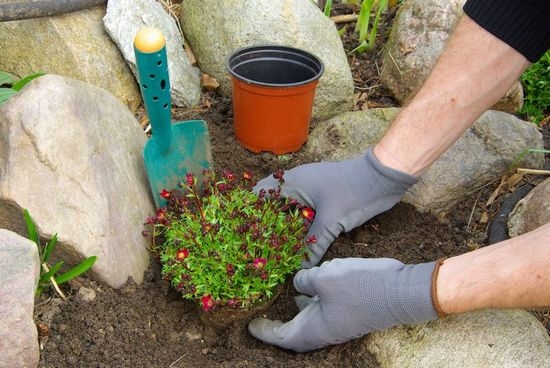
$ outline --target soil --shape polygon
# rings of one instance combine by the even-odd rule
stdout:
[[[66,303],[53,294],[37,298],[35,307],[36,321],[39,328],[41,349],[40,367],[202,367],[206,366],[227,367],[302,367],[378,367],[379,363],[361,348],[361,339],[306,354],[298,354],[264,344],[250,336],[244,323],[236,323],[223,332],[217,332],[202,324],[194,304],[182,298],[162,282],[158,261],[153,260],[142,283],[138,285],[130,279],[124,287],[116,290],[84,277],[75,280],[63,289],[70,296]],[[496,186],[497,182],[477,191],[443,215],[437,216],[418,212],[411,206],[401,203],[349,233],[341,235],[331,247],[324,259],[340,257],[393,257],[405,263],[424,262],[460,254],[487,244],[487,227],[506,195],[499,196],[491,207],[483,205]],[[173,120],[202,119],[206,121],[211,134],[214,166],[238,172],[251,169],[258,177],[265,177],[278,169],[288,169],[303,163],[319,161],[318,157],[309,156],[303,152],[278,157],[269,153],[254,154],[240,146],[233,135],[231,101],[218,95],[214,92],[205,90],[202,105],[191,109],[174,108]],[[379,46],[372,53],[350,54],[349,62],[355,80],[357,101],[354,109],[399,105],[379,82],[380,50],[392,19],[391,13],[381,25]],[[263,314],[272,319],[290,320],[297,312],[293,299],[296,294],[289,279],[277,301]],[[351,22],[343,38],[346,50],[351,51],[357,43]],[[334,13],[351,13],[354,9],[336,3]],[[550,147],[548,129],[545,127],[546,147]],[[139,110],[136,118],[143,120],[144,112]],[[88,299],[91,289],[96,295]]]

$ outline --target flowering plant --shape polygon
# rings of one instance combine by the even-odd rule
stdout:
[[[205,312],[218,306],[225,305],[237,308],[248,308],[272,297],[278,286],[285,282],[288,275],[300,268],[302,260],[307,257],[306,246],[315,242],[315,237],[306,238],[307,229],[314,216],[313,210],[300,204],[294,199],[280,197],[281,186],[284,181],[282,170],[273,175],[280,182],[277,189],[255,193],[252,189],[255,183],[252,173],[247,171],[239,178],[229,171],[224,171],[220,174],[210,170],[204,170],[202,183],[197,183],[197,176],[188,173],[180,190],[169,191],[163,190],[161,196],[167,200],[167,206],[159,209],[154,217],[148,219],[147,224],[153,225],[153,251],[158,253],[162,266],[162,274],[183,297],[197,301]]]

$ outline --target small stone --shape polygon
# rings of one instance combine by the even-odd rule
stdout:
[[[196,330],[186,331],[185,334],[186,338],[190,341],[194,341],[202,339],[202,334]]]
[[[92,289],[82,286],[79,290],[77,294],[77,297],[81,300],[85,302],[89,302],[93,301],[96,297],[96,292]]]

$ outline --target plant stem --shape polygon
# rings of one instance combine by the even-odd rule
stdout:
[[[528,169],[518,168],[517,171],[519,173],[528,174],[543,175],[550,176],[550,170],[544,170]]]
[[[50,281],[52,285],[60,297],[65,301],[67,301],[67,298],[61,290],[58,285],[53,275],[50,277]],[[45,273],[49,272],[49,268],[47,264],[46,263],[42,263],[42,267],[45,272]]]

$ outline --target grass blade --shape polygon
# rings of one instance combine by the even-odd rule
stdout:
[[[373,49],[376,41],[376,37],[378,32],[378,27],[381,16],[385,8],[387,8],[387,0],[380,0],[373,25],[370,34],[368,42],[369,48],[369,49]]]
[[[27,209],[26,210],[25,208],[23,213],[29,235],[29,239],[39,246],[39,239],[35,224]]]
[[[54,276],[57,271],[61,268],[64,263],[63,261],[59,261],[50,269],[46,272],[41,275],[40,278],[40,283],[45,283],[49,282],[51,277]]]
[[[36,72],[38,73],[31,74],[14,83],[12,86],[13,90],[19,91],[27,84],[31,81],[41,76],[45,75],[45,73],[41,72]]]
[[[42,262],[47,262],[51,254],[57,243],[58,238],[57,237],[57,232],[47,244],[45,248],[43,253],[43,257]]]
[[[370,14],[372,9],[374,0],[363,0],[361,7],[360,14],[359,12],[359,17],[356,24],[356,29],[359,33],[359,41],[360,43],[366,40],[368,34],[368,30],[370,18]]]
[[[327,0],[325,4],[324,11],[323,11],[325,16],[330,17],[332,6],[332,0]]]
[[[87,271],[92,267],[96,260],[98,256],[91,256],[82,262],[77,266],[66,272],[56,277],[55,281],[59,284],[66,282],[74,278]]]

